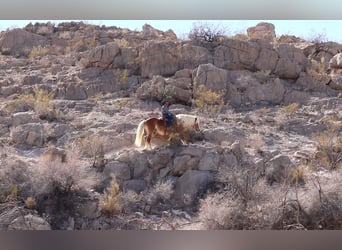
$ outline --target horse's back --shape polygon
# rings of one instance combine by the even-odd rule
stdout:
[[[199,129],[198,120],[198,116],[194,115],[186,114],[178,114],[177,113],[176,118],[182,121],[185,127],[190,127],[194,128]]]
[[[190,124],[194,122],[195,120],[196,118],[197,120],[197,116],[193,115],[183,114],[177,114],[176,117],[177,118],[183,121],[187,124]]]

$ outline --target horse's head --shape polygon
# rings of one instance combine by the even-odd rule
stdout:
[[[197,131],[199,131],[200,130],[197,116],[194,120],[194,122],[192,126],[193,129]]]

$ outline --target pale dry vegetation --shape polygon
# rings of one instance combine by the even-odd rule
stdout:
[[[95,134],[91,134],[87,136],[78,140],[77,142],[78,148],[79,148],[82,155],[90,159],[92,166],[100,169],[104,166],[105,160],[105,145],[106,145],[108,141],[105,137]]]
[[[221,91],[216,91],[206,88],[203,84],[198,87],[197,94],[197,96],[194,102],[197,108],[199,108],[200,112],[204,113],[211,117],[214,117],[218,115],[222,108],[224,104],[223,97],[225,93]]]
[[[101,213],[110,216],[114,215],[119,214],[122,212],[123,208],[122,193],[119,188],[119,185],[114,177],[109,185],[99,199],[99,206]]]
[[[306,167],[308,166],[300,165],[289,178],[293,181],[291,185],[284,182],[276,186],[270,187],[262,178],[253,183],[253,178],[236,170],[229,170],[230,175],[229,179],[221,177],[221,181],[224,180],[227,186],[224,192],[210,194],[200,201],[198,218],[202,225],[203,229],[209,229],[213,230],[222,229],[246,230],[255,229],[305,230],[322,229],[342,229],[342,224],[341,185],[338,184],[341,179],[341,169],[332,177],[321,179],[318,175]]]
[[[33,48],[31,48],[33,49],[29,52],[28,57],[31,58],[41,57],[49,54],[50,52],[51,54],[51,48],[39,46]]]

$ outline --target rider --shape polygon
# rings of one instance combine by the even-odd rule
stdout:
[[[173,123],[174,119],[174,115],[169,111],[170,102],[167,100],[165,100],[162,104],[161,111],[162,109],[162,116],[165,121],[166,119],[167,125],[167,127],[171,127]]]

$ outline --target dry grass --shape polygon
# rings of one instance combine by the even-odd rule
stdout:
[[[99,201],[99,207],[101,212],[106,215],[110,216],[114,215],[119,214],[121,213],[123,209],[122,194],[120,190],[119,191],[119,186],[114,177],[111,182],[109,187],[105,190],[104,194],[100,196]]]
[[[120,47],[125,47],[123,48],[129,47],[129,42],[125,39],[114,39],[114,42]]]
[[[99,136],[100,135],[94,134],[93,135],[89,135],[82,139],[78,141],[78,147],[81,153],[86,157],[90,158],[92,163],[93,167],[100,168],[102,168],[105,162],[104,148],[107,143],[107,138]]]
[[[123,69],[116,69],[115,71],[115,75],[117,82],[121,85],[126,85],[128,81],[128,71],[127,69],[121,70]]]
[[[50,53],[51,51],[51,49],[46,47],[43,47],[39,45],[39,46],[32,48],[33,49],[29,52],[28,57],[31,58],[41,57],[46,55]]]
[[[342,135],[336,127],[330,127],[329,130],[314,134],[313,137],[317,144],[317,150],[316,157],[319,162],[325,167],[329,169],[335,169],[341,167],[342,161]]]
[[[298,110],[299,104],[295,102],[296,103],[292,103],[284,106],[280,108],[279,107],[279,112],[284,114],[289,117],[293,116],[297,111]]]
[[[206,86],[202,84],[198,88],[197,92],[197,96],[195,100],[195,105],[199,108],[202,113],[206,113],[211,117],[218,115],[218,114],[221,110],[224,104],[223,97],[225,93],[222,91],[214,91],[206,88]]]
[[[321,57],[320,61],[319,61],[312,59],[311,60],[311,68],[307,70],[307,73],[314,79],[322,83],[328,83],[330,79],[330,77],[326,72],[326,62],[324,57]]]
[[[294,169],[292,170],[290,174],[290,182],[296,185],[304,185],[306,183],[307,179],[306,171],[306,167],[305,165],[301,165]]]

